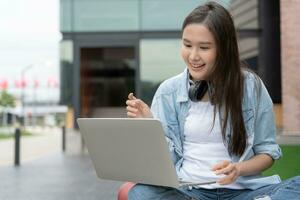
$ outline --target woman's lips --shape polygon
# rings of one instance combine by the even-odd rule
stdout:
[[[200,69],[198,68],[202,68],[206,65],[204,64],[194,64],[190,63],[190,66],[193,68]]]

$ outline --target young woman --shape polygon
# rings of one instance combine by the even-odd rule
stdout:
[[[239,58],[236,34],[232,18],[226,9],[214,2],[210,2],[195,9],[186,17],[182,27],[182,45],[181,54],[187,66],[184,72],[163,82],[158,89],[153,99],[151,109],[141,100],[129,94],[127,102],[127,117],[153,117],[159,119],[163,125],[174,164],[179,178],[187,181],[192,180],[215,180],[215,184],[196,186],[178,189],[138,184],[129,191],[129,199],[280,199],[300,199],[300,176],[281,182],[279,176],[262,177],[261,172],[272,166],[273,162],[281,157],[281,151],[276,141],[276,132],[272,108],[272,102],[265,87],[260,79],[253,73],[243,68]]]

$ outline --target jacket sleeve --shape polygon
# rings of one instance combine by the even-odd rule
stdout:
[[[173,136],[179,131],[179,127],[175,112],[170,103],[171,101],[167,98],[171,98],[169,96],[165,96],[159,93],[161,92],[157,91],[153,99],[151,107],[151,111],[153,115],[154,118],[159,120],[161,123],[165,133],[165,137],[168,144],[169,150],[171,152],[171,156],[174,163],[176,163],[178,160],[179,151],[177,147],[176,146],[176,141],[174,141],[174,138],[177,139]]]
[[[279,146],[276,141],[276,126],[274,121],[273,104],[271,99],[264,85],[260,79],[258,95],[256,106],[255,111],[256,109],[256,117],[254,127],[254,138],[253,149],[255,154],[267,154],[271,156],[275,160],[279,159],[282,155],[281,150]]]

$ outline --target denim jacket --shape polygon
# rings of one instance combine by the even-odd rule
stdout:
[[[253,74],[247,71],[243,71],[244,79],[244,90],[242,106],[243,117],[247,135],[247,144],[246,149],[242,156],[231,155],[232,162],[240,162],[249,159],[258,154],[269,154],[275,161],[281,157],[281,152],[280,148],[276,142],[276,131],[273,112],[273,103],[264,85],[261,80],[256,78]],[[183,152],[184,130],[184,126],[190,105],[190,102],[188,96],[188,72],[186,68],[184,72],[176,76],[166,80],[160,85],[156,92],[152,102],[151,109],[154,117],[162,122],[171,155],[178,175],[183,162]],[[248,189],[256,189],[271,184],[275,184],[281,181],[278,175],[264,177],[260,174],[248,176],[241,176],[235,181]],[[225,146],[227,146],[231,134],[230,127],[230,123],[228,123],[225,138]],[[220,121],[224,120],[220,110]]]

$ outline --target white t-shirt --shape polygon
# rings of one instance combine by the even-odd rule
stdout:
[[[185,139],[183,143],[183,158],[184,158],[182,166],[179,172],[181,177],[185,180],[191,180],[195,181],[199,180],[214,181],[218,180],[225,175],[217,175],[211,170],[212,166],[213,166],[221,161],[227,160],[232,161],[225,146],[223,142],[221,130],[221,126],[219,120],[218,113],[216,114],[214,127],[213,125],[214,107],[210,102],[191,102],[191,104],[185,124],[184,131]],[[199,187],[208,189],[221,188],[240,189],[244,189],[241,185],[234,183],[226,185],[221,185],[217,184],[204,185]]]

